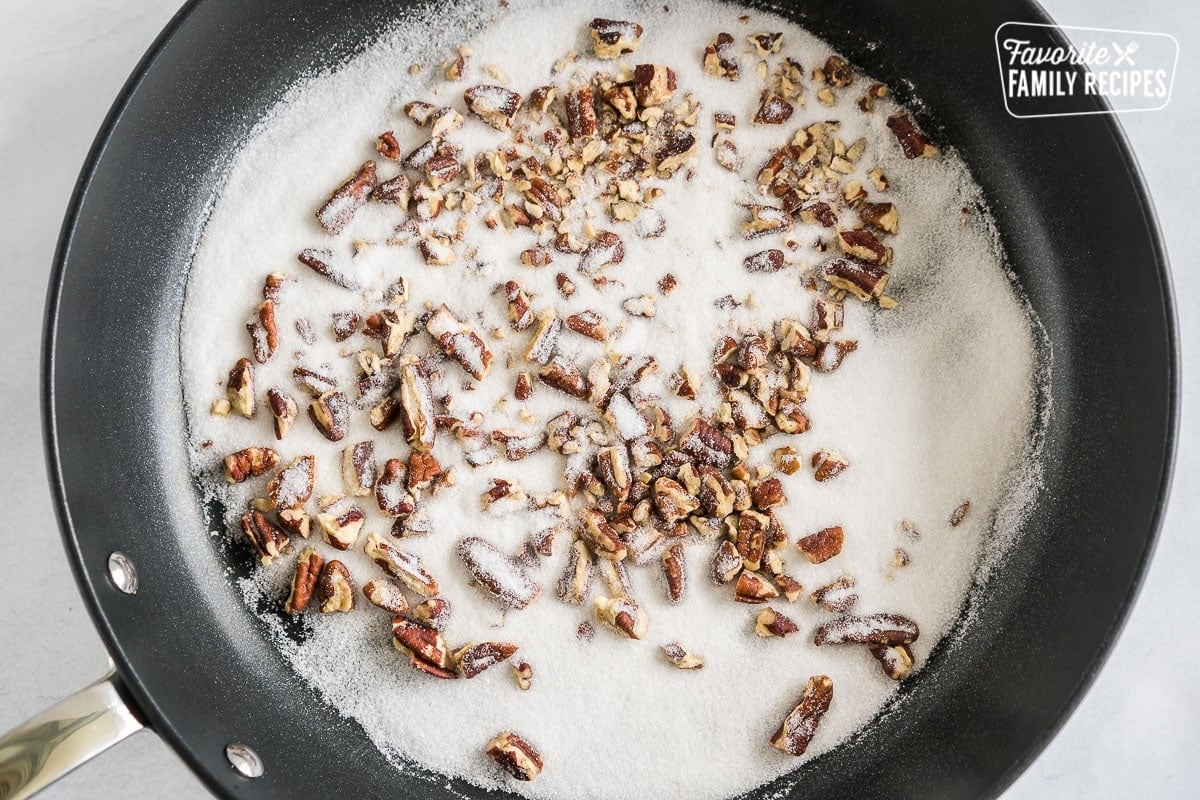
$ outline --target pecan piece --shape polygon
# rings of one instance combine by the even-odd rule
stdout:
[[[364,322],[364,333],[382,342],[385,357],[392,358],[399,354],[406,340],[415,328],[416,318],[412,312],[386,309],[368,316]]]
[[[635,67],[634,74],[634,92],[638,103],[643,107],[659,106],[670,102],[676,89],[676,76],[673,70],[665,66],[654,64],[640,64]]]
[[[591,556],[585,543],[581,540],[575,540],[569,552],[567,566],[559,583],[558,595],[565,602],[573,604],[580,604],[588,596],[593,570]]]
[[[767,533],[770,526],[770,520],[766,516],[753,511],[748,510],[741,513],[737,519],[736,538],[735,543],[737,550],[743,561],[744,569],[748,571],[758,570],[762,566],[765,550]]]
[[[844,539],[844,532],[841,526],[832,526],[820,530],[799,540],[797,547],[808,561],[815,564],[822,563],[839,554],[842,548]]]
[[[542,757],[535,748],[524,739],[514,733],[506,731],[501,733],[486,744],[485,753],[511,776],[522,781],[531,781],[541,772],[544,764]]]
[[[791,229],[793,223],[792,216],[786,210],[772,206],[754,204],[749,206],[750,219],[742,223],[742,231],[745,238],[750,239],[786,232]]]
[[[409,491],[412,492],[429,487],[435,479],[443,473],[441,465],[432,454],[415,451],[410,454],[407,472],[406,485]]]
[[[412,666],[434,677],[445,679],[456,678],[449,649],[440,632],[405,619],[397,615],[393,620],[393,643],[397,650],[409,655]]]
[[[425,328],[448,356],[458,362],[467,373],[477,381],[482,380],[489,372],[492,359],[492,354],[478,333],[469,325],[458,320],[444,304],[426,321]]]
[[[303,366],[298,366],[293,369],[293,379],[297,386],[314,397],[318,397],[323,394],[337,389],[337,382],[331,377]]]
[[[457,555],[467,569],[479,584],[500,601],[512,608],[521,610],[537,599],[540,594],[540,588],[528,575],[519,562],[503,553],[484,539],[477,537],[467,537],[460,541],[457,547]]]
[[[569,316],[566,321],[567,327],[573,331],[594,340],[603,342],[607,341],[609,333],[602,316],[594,311],[586,310]]]
[[[365,597],[374,605],[397,616],[408,613],[409,607],[407,600],[399,586],[385,580],[373,580],[363,586],[362,591]]]
[[[306,539],[310,537],[311,517],[302,509],[283,509],[276,512],[280,527],[292,534],[298,535]]]
[[[417,362],[402,363],[400,368],[399,403],[399,415],[406,439],[415,450],[428,453],[433,447],[436,439],[436,426],[432,392],[427,380]]]
[[[495,129],[501,131],[507,131],[522,102],[522,95],[499,86],[491,85],[479,85],[466,90],[464,94],[464,100],[470,112]]]
[[[340,550],[349,550],[354,546],[365,523],[365,517],[360,509],[356,507],[351,507],[340,514],[324,512],[317,514],[317,523],[321,530],[324,541],[331,546]]]
[[[588,395],[588,384],[582,373],[577,366],[562,355],[556,355],[544,366],[538,371],[538,377],[542,382],[567,394],[582,400],[587,399]]]
[[[440,631],[444,629],[448,623],[450,615],[450,605],[444,598],[432,597],[414,606],[411,611],[411,616],[413,620],[427,627]]]
[[[700,500],[688,491],[677,481],[665,475],[656,479],[653,485],[653,502],[660,517],[667,523],[673,523],[686,517],[700,508]]]
[[[241,516],[241,526],[243,533],[258,555],[262,566],[269,566],[280,556],[290,552],[292,547],[288,534],[275,525],[261,511],[253,511]]]
[[[596,134],[598,128],[594,94],[590,86],[585,85],[568,91],[564,97],[564,102],[566,114],[566,126],[568,134],[572,139],[590,138]]]
[[[796,602],[803,593],[803,586],[793,578],[787,575],[781,574],[774,577],[777,586],[789,602]]]
[[[661,646],[661,651],[666,659],[677,668],[687,670],[700,669],[704,668],[704,661],[698,656],[689,651],[677,642],[671,642]]]
[[[298,414],[298,406],[296,402],[291,396],[276,388],[270,388],[267,393],[267,404],[273,418],[273,425],[276,439],[281,441],[289,431]]]
[[[355,589],[349,572],[343,563],[337,560],[331,560],[325,564],[320,574],[317,587],[317,596],[320,613],[333,613],[348,612],[354,609],[355,601]]]
[[[553,356],[559,334],[562,328],[562,323],[554,314],[552,310],[538,316],[539,326],[528,347],[525,354],[526,360],[544,365],[548,364]]]
[[[906,643],[893,646],[881,645],[874,645],[869,648],[872,655],[879,661],[884,672],[891,680],[900,681],[907,677],[913,669],[914,661],[911,650]]]
[[[746,271],[751,273],[776,272],[783,268],[785,264],[785,257],[783,251],[776,249],[768,249],[754,254],[745,258],[742,263]]]
[[[839,578],[813,591],[812,598],[817,604],[832,612],[839,613],[845,613],[851,611],[858,601],[858,596],[855,590],[856,582],[853,577],[846,575]]]
[[[870,202],[864,202],[859,205],[857,209],[860,219],[866,224],[886,233],[893,234],[898,233],[898,213],[893,203],[887,202],[876,203]]]
[[[811,464],[814,471],[814,478],[819,482],[825,482],[839,475],[850,465],[846,457],[834,451],[826,450],[820,450],[813,453]]]
[[[685,589],[686,581],[685,562],[683,548],[681,544],[676,543],[669,546],[662,554],[662,563],[663,571],[666,581],[668,598],[673,603],[678,603],[682,600]]]
[[[891,251],[870,231],[864,229],[840,230],[837,235],[839,248],[848,255],[868,264],[879,265],[885,264],[890,260]]]
[[[733,444],[729,437],[703,420],[698,418],[690,423],[680,438],[680,450],[693,458],[699,464],[705,464],[719,469],[728,467],[733,458]]]
[[[896,614],[881,613],[864,616],[842,616],[820,626],[814,635],[814,645],[850,643],[894,646],[904,644],[909,644],[919,637],[919,629],[917,623],[907,617]]]
[[[820,270],[821,276],[829,283],[836,288],[845,290],[864,302],[882,295],[889,279],[888,273],[880,266],[863,262],[856,259],[842,258],[835,258],[822,266]]]
[[[958,527],[966,516],[970,508],[970,500],[963,500],[954,510],[950,516],[949,520],[951,527]]]
[[[821,720],[829,708],[833,695],[833,683],[829,677],[822,675],[810,677],[805,686],[800,701],[786,717],[780,727],[771,739],[771,744],[779,750],[796,756],[803,755],[815,734]]]
[[[920,131],[907,113],[902,111],[891,114],[887,119],[887,126],[892,130],[898,141],[906,158],[911,159],[919,157],[933,157],[937,155],[937,149],[924,134]]]
[[[769,607],[758,613],[754,632],[761,637],[778,637],[783,638],[799,631],[799,626],[788,617]]]
[[[602,513],[593,509],[584,509],[581,514],[583,524],[580,533],[590,550],[595,553],[598,557],[612,561],[620,561],[626,557],[627,553],[626,546],[613,529]]]
[[[509,659],[519,649],[516,645],[504,642],[484,642],[479,644],[471,643],[453,652],[452,659],[460,676],[466,679],[474,678],[486,670]]]
[[[379,510],[388,516],[395,518],[408,516],[416,510],[416,498],[406,487],[407,471],[403,460],[394,458],[387,461],[375,484],[375,495]]]
[[[759,56],[765,56],[779,53],[782,46],[782,41],[783,33],[762,33],[753,35],[747,38],[753,46]]]
[[[331,234],[338,234],[348,225],[359,208],[366,203],[376,183],[376,164],[372,161],[366,161],[354,175],[334,191],[322,207],[317,211],[316,216],[321,225]]]
[[[230,371],[226,385],[227,398],[232,410],[249,419],[254,417],[256,409],[254,394],[254,383],[253,368],[249,359],[241,358]]]
[[[512,669],[519,689],[525,691],[531,688],[533,673],[532,666],[527,662],[523,661],[519,661],[510,665]]]
[[[839,88],[848,86],[852,84],[854,77],[853,71],[849,64],[842,58],[836,55],[830,55],[825,62],[823,69],[825,82],[830,86]]]
[[[503,290],[508,306],[508,316],[511,327],[516,331],[521,332],[526,330],[533,324],[534,318],[529,296],[516,281],[509,280],[503,286]]]
[[[594,610],[596,618],[610,627],[626,638],[639,640],[644,637],[648,629],[648,617],[643,609],[631,600],[624,597],[612,598],[598,596],[593,599]]]
[[[365,554],[388,574],[398,579],[413,592],[424,597],[431,597],[439,593],[439,586],[436,580],[426,571],[417,557],[399,549],[384,540],[376,533],[371,533],[364,548]]]
[[[376,202],[394,205],[406,208],[411,197],[411,185],[408,176],[401,174],[378,184],[372,191],[370,198]]]
[[[612,60],[635,51],[640,43],[643,32],[642,26],[636,22],[598,18],[594,18],[589,25],[594,54],[597,58]]]
[[[734,47],[734,36],[721,31],[717,36],[713,43],[706,46],[703,57],[703,68],[707,74],[726,78],[730,80],[738,80],[740,73],[740,69]]]
[[[279,510],[300,508],[307,502],[313,491],[316,464],[314,455],[303,455],[295,458],[276,473],[267,486],[267,495],[272,506]]]
[[[354,496],[370,496],[376,481],[376,467],[374,453],[374,443],[368,440],[351,445],[343,449],[342,473],[344,482],[349,493]]]
[[[314,400],[309,407],[309,415],[314,425],[323,436],[330,441],[336,442],[344,438],[348,431],[350,406],[346,396],[342,391],[334,390],[323,394]]]
[[[275,301],[268,299],[259,305],[257,312],[258,319],[247,324],[247,329],[251,337],[253,353],[256,361],[261,364],[267,363],[273,356],[278,348],[279,334],[275,317]]]
[[[778,592],[773,585],[756,573],[743,571],[738,578],[735,588],[735,601],[751,604],[761,604],[777,598]]]
[[[276,467],[280,460],[278,453],[270,448],[250,447],[229,455],[224,460],[225,479],[230,483],[240,483],[252,477],[257,477]]]
[[[307,608],[314,594],[325,560],[311,548],[306,547],[300,553],[297,561],[296,568],[292,581],[289,595],[285,603],[284,612],[290,615],[301,613]]]
[[[794,108],[792,104],[772,92],[764,98],[753,118],[753,123],[761,125],[778,125],[787,122],[793,114]]]
[[[623,242],[618,235],[610,231],[600,231],[581,253],[578,269],[580,273],[590,277],[597,274],[600,270],[607,266],[619,264],[623,261],[625,253]]]
[[[401,153],[399,144],[393,132],[389,130],[379,135],[376,141],[376,151],[383,157],[395,161],[399,161],[401,157]],[[406,107],[417,105],[414,103],[409,103]]]
[[[752,490],[752,500],[756,508],[763,511],[786,502],[781,482],[776,478],[771,477],[759,482]]]

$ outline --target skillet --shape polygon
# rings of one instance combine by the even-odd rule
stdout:
[[[211,519],[189,474],[179,376],[178,329],[190,257],[221,174],[256,121],[304,72],[341,62],[414,2],[403,0],[193,0],[180,11],[145,56],[116,102],[84,166],[62,231],[47,303],[42,384],[48,466],[61,529],[83,595],[114,661],[114,673],[0,739],[0,800],[22,798],[145,725],[165,739],[214,793],[221,797],[286,798],[333,790],[348,796],[434,798],[499,796],[458,781],[432,783],[391,767],[358,727],[319,701],[270,643],[263,627],[243,606],[225,570],[247,571],[249,555],[224,549],[206,535]],[[1120,629],[1146,567],[1164,508],[1174,448],[1178,402],[1177,343],[1165,253],[1136,166],[1115,120],[1106,114],[1029,120],[1009,118],[999,95],[992,34],[1005,21],[1049,22],[1028,0],[966,3],[910,0],[901,3],[790,3],[769,7],[807,27],[876,78],[922,101],[921,121],[937,141],[958,147],[988,199],[1012,266],[1043,326],[1052,351],[1045,480],[1019,542],[996,571],[978,615],[955,647],[939,647],[919,676],[904,686],[905,703],[850,742],[806,764],[787,797],[930,798],[995,797],[1034,759],[1080,699]]]

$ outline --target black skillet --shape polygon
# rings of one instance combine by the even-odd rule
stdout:
[[[188,263],[209,201],[244,135],[298,75],[349,56],[410,4],[396,0],[207,0],[189,3],[160,36],[119,97],[84,167],[64,225],[47,307],[43,386],[48,462],[64,538],[84,596],[115,663],[115,675],[0,741],[0,798],[23,796],[22,775],[37,787],[145,723],[166,740],[214,793],[225,797],[288,798],[336,792],[348,797],[446,797],[445,790],[391,767],[358,727],[321,704],[274,649],[223,573],[232,557],[206,535],[208,519],[189,476],[179,378],[178,329]],[[1047,743],[1095,675],[1134,598],[1163,513],[1172,459],[1178,397],[1175,331],[1165,255],[1135,163],[1115,121],[1108,115],[1029,120],[1008,117],[1000,93],[992,34],[1005,20],[1048,21],[1041,9],[1021,0],[970,3],[908,0],[902,3],[790,3],[780,8],[882,81],[910,89],[924,101],[923,120],[940,141],[958,146],[985,191],[1011,261],[1052,345],[1051,417],[1046,436],[1046,488],[1038,497],[1021,541],[996,574],[986,601],[958,647],[938,649],[922,674],[903,688],[907,701],[852,742],[804,766],[789,798],[993,797],[1001,792]],[[135,595],[120,591],[111,575],[114,552],[124,553],[140,580]],[[472,798],[487,794],[456,780],[454,790]]]

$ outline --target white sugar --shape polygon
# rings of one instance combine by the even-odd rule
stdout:
[[[790,23],[760,12],[742,24],[738,7],[701,0],[665,12],[661,4],[606,0],[582,10],[537,0],[511,0],[508,10],[466,1],[432,19],[410,18],[339,70],[303,81],[260,125],[230,169],[193,264],[180,344],[195,466],[208,494],[227,502],[231,522],[265,487],[266,476],[232,488],[219,482],[221,457],[249,445],[275,447],[285,464],[298,454],[318,454],[314,498],[341,490],[340,445],[373,439],[379,463],[410,453],[397,426],[378,434],[356,410],[343,443],[328,443],[304,416],[310,398],[295,387],[290,371],[301,364],[329,374],[353,401],[355,370],[346,355],[369,344],[360,334],[337,344],[329,328],[335,312],[372,313],[383,304],[334,285],[295,260],[302,248],[330,249],[336,270],[374,293],[407,276],[412,310],[442,305],[482,335],[493,355],[490,374],[477,384],[449,361],[433,395],[454,394],[456,416],[482,411],[488,428],[532,432],[563,410],[587,408],[537,380],[527,402],[511,398],[517,370],[538,370],[522,358],[529,336],[509,331],[501,284],[516,279],[529,295],[535,312],[555,307],[561,317],[589,310],[626,329],[610,346],[623,354],[654,354],[662,369],[644,385],[659,394],[677,424],[718,404],[708,364],[719,331],[763,326],[787,316],[809,322],[813,295],[802,286],[801,269],[825,260],[809,246],[828,229],[798,224],[794,267],[749,275],[742,260],[770,245],[742,238],[740,226],[758,167],[802,125],[840,118],[844,142],[867,138],[863,163],[882,167],[901,217],[888,290],[901,304],[888,312],[847,300],[845,329],[859,344],[835,373],[814,375],[805,410],[814,426],[804,435],[772,437],[753,453],[758,464],[786,443],[806,457],[821,447],[843,452],[852,466],[835,480],[817,485],[808,466],[782,479],[790,503],[776,510],[794,543],[784,552],[788,572],[810,591],[852,574],[857,614],[899,613],[918,621],[922,633],[912,648],[918,668],[959,617],[975,579],[1004,557],[1038,488],[1035,329],[1002,264],[989,219],[973,212],[980,193],[952,149],[935,159],[905,160],[884,122],[890,103],[865,116],[853,105],[860,91],[842,92],[833,108],[816,103],[814,86],[787,126],[750,126],[758,98],[749,55],[737,84],[703,74],[700,55],[719,30],[736,35],[783,30],[785,52],[811,71],[830,49]],[[532,689],[520,692],[504,664],[472,680],[439,681],[418,672],[390,645],[390,617],[361,600],[355,613],[305,616],[312,633],[301,645],[286,637],[278,615],[262,614],[296,671],[398,763],[420,765],[439,786],[438,772],[537,798],[720,798],[747,790],[840,743],[875,717],[897,690],[862,646],[812,644],[815,628],[834,617],[808,600],[772,604],[802,628],[787,639],[754,636],[755,607],[730,602],[730,588],[710,584],[708,547],[685,548],[690,578],[684,603],[668,604],[657,564],[630,568],[633,595],[647,610],[651,625],[644,641],[628,641],[595,623],[590,604],[566,605],[555,596],[571,536],[560,532],[553,557],[528,570],[542,595],[525,610],[511,610],[477,587],[455,551],[461,538],[477,535],[511,556],[554,520],[501,502],[485,515],[479,499],[497,477],[535,494],[560,488],[566,460],[545,449],[515,464],[498,455],[488,466],[468,467],[460,444],[443,431],[433,454],[456,473],[456,485],[424,503],[433,533],[401,542],[437,580],[453,609],[445,633],[450,644],[510,640],[534,670]],[[666,192],[654,207],[667,226],[659,239],[624,234],[625,260],[604,270],[624,286],[600,290],[575,270],[581,258],[552,251],[554,263],[538,270],[520,266],[518,255],[539,242],[529,229],[487,233],[477,218],[467,240],[479,253],[444,267],[426,266],[415,248],[376,244],[351,257],[353,240],[382,242],[406,215],[399,207],[368,203],[337,238],[324,233],[313,213],[374,151],[374,136],[392,129],[406,154],[427,139],[399,110],[411,99],[453,106],[465,114],[461,92],[474,85],[500,83],[524,96],[545,83],[564,84],[574,68],[613,67],[589,58],[591,16],[640,21],[646,33],[630,63],[667,63],[701,103],[693,177],[654,182]],[[268,365],[256,365],[256,392],[279,386],[297,399],[301,417],[283,442],[276,443],[265,407],[254,420],[208,415],[232,364],[250,352],[245,320],[261,301],[263,277],[279,269],[296,277],[279,302],[280,351]],[[767,741],[814,673],[832,677],[836,696],[804,760],[779,753]],[[484,757],[483,745],[500,730],[515,730],[541,750],[547,768],[534,782],[516,784]],[[339,554],[313,538],[308,544],[347,565],[357,586],[384,575],[360,550],[369,530],[386,534],[392,523],[361,497],[368,520],[357,549]],[[736,175],[717,166],[709,148],[715,110],[738,116],[734,139],[746,166]],[[283,558],[242,585],[248,608],[286,595],[294,559]],[[796,539],[833,524],[845,528],[844,551],[821,565],[807,564],[793,547]],[[471,116],[450,138],[469,154],[497,147],[507,136]],[[657,298],[655,318],[630,318],[620,306],[627,299],[652,294],[668,272],[679,281],[673,292]],[[564,329],[558,351],[585,368],[605,347]],[[658,650],[673,640],[704,658],[704,670],[676,670]],[[633,434],[647,423],[623,398],[609,408],[616,428]],[[471,47],[464,81],[447,84],[440,68],[464,42]],[[681,366],[697,377],[695,403],[672,395],[666,381]],[[572,48],[582,54],[579,64],[553,76],[554,62]],[[570,275],[578,291],[565,301],[554,283],[558,271]],[[316,343],[307,346],[294,331],[301,319],[311,324]],[[957,528],[947,518],[964,498],[971,510]],[[576,636],[585,619],[598,628],[590,642]],[[897,547],[912,558],[902,569],[890,565]],[[646,211],[633,227],[649,231],[658,225]],[[901,520],[914,522],[919,539],[902,532]],[[488,30],[466,43],[462,30]],[[497,65],[506,83],[482,70]]]

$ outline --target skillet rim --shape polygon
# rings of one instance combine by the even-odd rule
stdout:
[[[75,230],[93,178],[111,138],[135,94],[167,45],[206,0],[186,0],[143,54],[108,111],[85,158],[71,194],[54,253],[45,307],[39,386],[45,458],[56,517],[73,574],[91,619],[116,667],[122,688],[134,702],[130,709],[161,737],[210,791],[225,797],[228,785],[185,740],[138,677],[138,671],[109,622],[95,587],[107,579],[100,567],[87,568],[67,503],[54,406],[58,312]],[[1162,466],[1146,542],[1127,589],[1093,657],[1039,735],[1032,738],[1019,757],[989,785],[987,796],[998,797],[1031,765],[1072,715],[1109,657],[1143,585],[1160,536],[1171,491],[1178,446],[1181,359],[1176,302],[1169,259],[1158,218],[1139,163],[1115,112],[1100,115],[1134,188],[1141,219],[1158,273],[1165,327],[1167,372],[1166,420]],[[1031,16],[1045,23],[1056,24],[1038,0],[1015,0],[1026,6]]]

